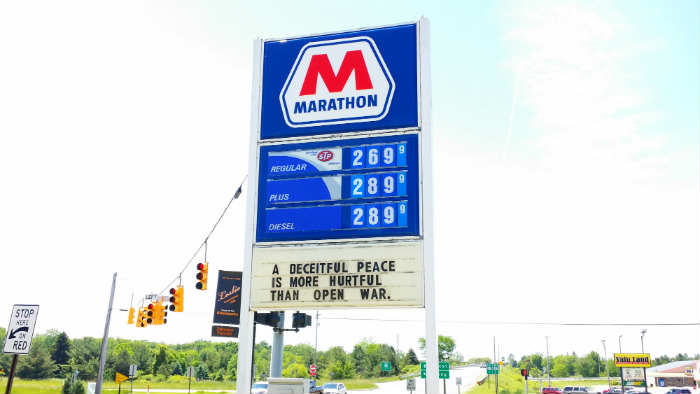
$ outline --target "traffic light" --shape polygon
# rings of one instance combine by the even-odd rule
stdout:
[[[162,302],[158,302],[157,301],[156,306],[158,313],[159,324],[166,324],[167,322],[167,306],[161,303]]]
[[[154,324],[155,322],[155,315],[156,313],[154,304],[150,303],[144,310],[145,314],[145,320],[147,324]]]
[[[141,327],[145,327],[152,323],[153,322],[152,317],[149,316],[149,313],[153,314],[150,308],[146,307],[141,308],[139,311],[137,322],[137,326]]]
[[[303,328],[311,325],[312,321],[312,317],[311,316],[304,313],[297,312],[293,314],[292,328]]]
[[[521,369],[521,374],[527,381],[528,375],[529,377],[529,373],[528,369]]]
[[[255,312],[254,316],[254,320],[256,323],[273,327],[276,327],[280,320],[279,312],[259,313]]]
[[[200,290],[207,290],[208,270],[208,262],[202,263],[197,263],[197,270],[199,271],[196,276],[198,281],[196,284],[196,288]]]
[[[182,286],[178,286],[175,288],[171,288],[170,291],[171,296],[169,300],[171,304],[168,309],[173,312],[184,312],[184,289]]]
[[[157,325],[161,325],[167,323],[167,319],[166,318],[167,314],[165,305],[163,305],[160,301],[154,302],[156,303],[149,304],[149,310],[148,314],[152,319],[152,324]]]
[[[134,315],[135,311],[133,307],[130,307],[128,313],[128,324],[134,324]]]
[[[145,327],[144,323],[143,325],[144,312],[142,308],[140,308],[137,314],[136,327]]]

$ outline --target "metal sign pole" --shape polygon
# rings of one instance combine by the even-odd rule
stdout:
[[[621,393],[624,394],[625,394],[624,380],[623,369],[624,368],[620,367],[620,373],[621,389]]]
[[[253,383],[251,378],[253,371],[252,367],[254,346],[253,336],[254,318],[253,311],[250,310],[251,286],[253,229],[255,224],[255,211],[257,196],[258,173],[257,168],[258,151],[257,142],[260,108],[263,45],[261,38],[254,41],[253,60],[253,80],[251,94],[251,108],[250,143],[248,169],[248,185],[246,215],[246,226],[244,246],[244,253],[240,318],[239,343],[239,354],[237,372],[237,393],[242,394],[249,394]]]
[[[96,394],[102,394],[102,386],[104,374],[104,369],[106,358],[108,340],[110,319],[113,305],[114,294],[115,290],[117,273],[115,272],[113,275],[113,280],[111,290],[109,305],[106,319],[104,332],[101,349],[100,358],[97,381],[96,384]]]
[[[525,394],[528,394],[529,387],[528,386],[528,378],[526,375],[525,380]]]
[[[16,368],[17,363],[18,359],[18,354],[14,354],[13,357],[10,372],[10,374],[8,378],[8,382],[7,382],[5,394],[10,394],[12,386]]]

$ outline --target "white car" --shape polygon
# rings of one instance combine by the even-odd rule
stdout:
[[[326,383],[322,386],[323,388],[323,393],[326,394],[347,394],[347,392],[346,388],[343,383],[329,382],[330,383]]]
[[[251,389],[251,394],[267,394],[268,390],[268,382],[264,382],[260,381],[254,383]]]

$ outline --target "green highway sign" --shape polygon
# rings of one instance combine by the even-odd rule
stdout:
[[[449,369],[450,367],[448,362],[439,362],[439,379],[449,379]],[[424,379],[426,378],[426,362],[422,361],[420,365],[421,365],[421,378]]]
[[[499,365],[495,363],[488,363],[486,367],[488,376],[489,375],[496,374],[499,374]]]
[[[382,361],[384,362],[381,362],[381,371],[391,371],[391,362],[386,361]]]

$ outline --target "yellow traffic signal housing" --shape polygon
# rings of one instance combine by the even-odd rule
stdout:
[[[134,324],[134,315],[135,311],[133,307],[130,307],[128,313],[128,324]]]
[[[178,286],[175,288],[171,288],[170,291],[171,296],[170,299],[171,304],[168,309],[173,312],[184,312],[184,289],[182,286]]]
[[[168,321],[164,318],[167,316],[167,312],[165,311],[166,307],[160,301],[154,302],[156,303],[149,304],[149,309],[148,316],[152,318],[152,323],[148,324],[160,325],[164,324]]]
[[[156,308],[158,313],[158,323],[156,324],[166,324],[167,322],[167,309],[166,305],[162,304],[161,302],[157,302],[156,304]]]
[[[146,325],[154,324],[155,322],[155,315],[154,306],[151,302],[145,309],[144,307],[144,320],[146,323]]]
[[[136,323],[136,327],[145,327],[145,325],[143,323],[144,314],[143,309],[140,308],[138,311]]]
[[[196,284],[196,288],[200,290],[207,290],[208,272],[208,262],[198,263],[197,266],[198,273],[197,273],[196,277],[198,281]]]

